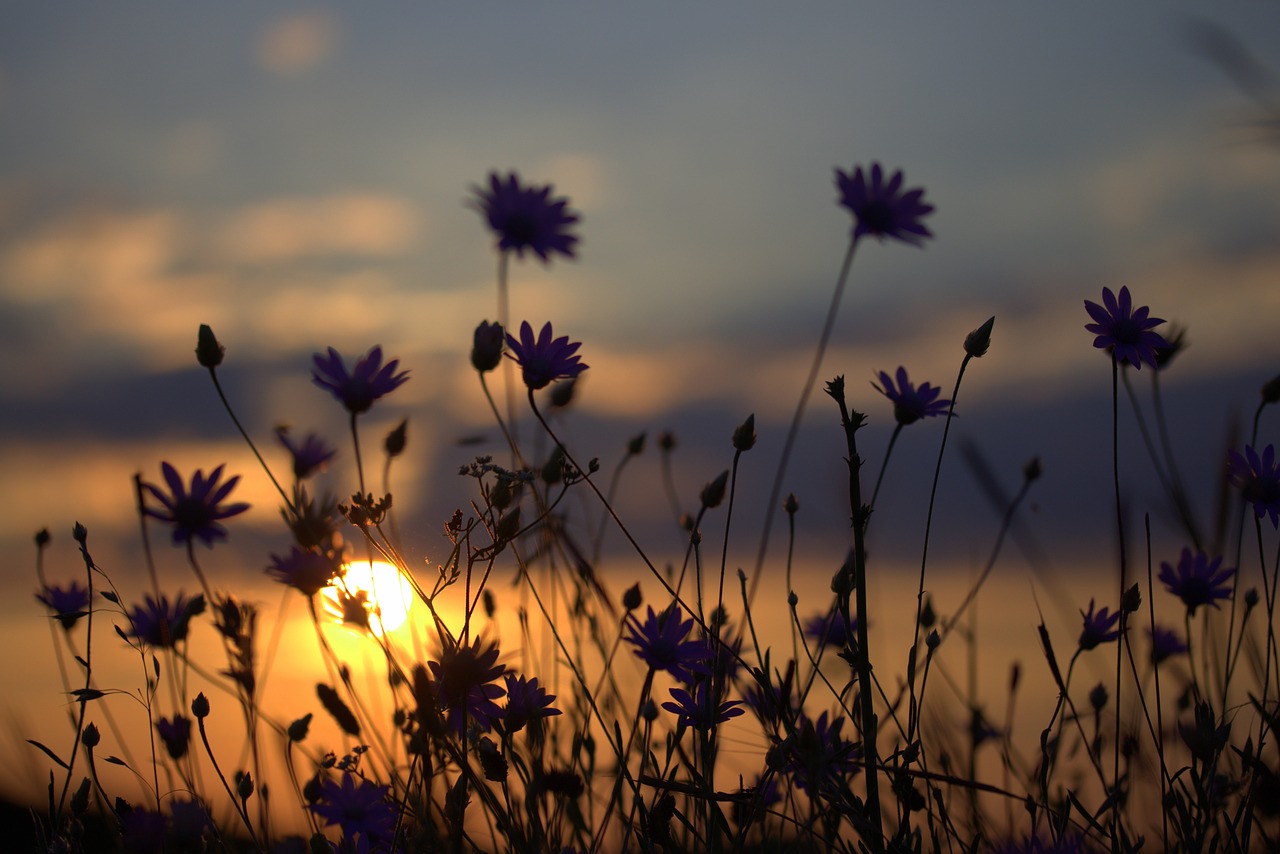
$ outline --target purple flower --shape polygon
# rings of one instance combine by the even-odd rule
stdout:
[[[856,634],[857,618],[852,618],[847,627],[843,617],[838,611],[832,611],[824,614],[815,614],[806,621],[804,627],[804,633],[815,641],[827,646],[842,648],[856,643]]]
[[[531,325],[526,321],[521,324],[519,341],[508,333],[506,338],[510,351],[507,355],[520,365],[525,385],[532,390],[537,390],[545,387],[555,380],[563,378],[575,378],[588,368],[576,354],[581,342],[570,343],[568,336],[553,339],[552,327],[549,322],[545,324],[535,341]]]
[[[54,611],[53,618],[59,621],[65,630],[71,629],[80,618],[87,615],[90,602],[89,591],[73,581],[65,587],[54,585],[46,585],[35,594],[36,599]]]
[[[353,841],[357,834],[363,837],[366,850],[370,841],[389,841],[394,834],[399,812],[389,797],[389,788],[345,772],[340,783],[328,778],[319,784],[319,798],[308,807],[326,821],[326,825],[339,825],[346,840]]]
[[[1113,614],[1109,614],[1109,608],[1104,607],[1095,613],[1095,601],[1091,599],[1088,613],[1082,611],[1083,621],[1083,627],[1078,644],[1080,650],[1091,650],[1101,644],[1117,639],[1120,631],[1111,629],[1118,622],[1121,615],[1119,611]]]
[[[155,726],[157,733],[163,742],[170,757],[176,760],[181,758],[187,754],[190,740],[191,728],[190,720],[181,715],[176,715],[171,719],[161,718],[156,721]]]
[[[148,595],[144,599],[144,605],[133,608],[129,615],[133,627],[130,635],[153,647],[168,648],[186,638],[191,618],[203,612],[206,605],[203,595],[197,595],[189,600],[180,592],[171,605],[167,596],[161,595],[158,600]]]
[[[510,734],[517,732],[533,720],[562,714],[560,710],[551,707],[551,703],[556,700],[556,695],[548,695],[536,677],[527,679],[523,676],[517,677],[512,674],[506,674],[505,679],[507,698],[507,704],[502,715],[505,731]]]
[[[1121,287],[1118,299],[1109,288],[1103,288],[1103,306],[1088,300],[1084,301],[1085,308],[1095,322],[1085,325],[1086,330],[1095,334],[1094,346],[1099,349],[1109,350],[1118,362],[1131,364],[1138,370],[1144,362],[1153,368],[1157,368],[1157,351],[1170,346],[1164,337],[1151,330],[1166,321],[1149,316],[1149,307],[1143,306],[1133,309],[1131,297],[1127,287]]]
[[[1186,653],[1188,648],[1176,631],[1157,625],[1152,629],[1147,630],[1150,639],[1152,663],[1158,665],[1172,656]]]
[[[663,702],[662,707],[678,716],[678,723],[704,732],[709,731],[716,725],[743,714],[745,710],[737,707],[742,705],[744,701],[715,702],[715,693],[704,680],[696,686],[693,695],[680,688],[670,688],[670,693],[675,702]]]
[[[337,450],[329,445],[317,434],[309,433],[301,444],[295,444],[289,435],[289,427],[279,426],[276,431],[280,441],[290,453],[292,459],[295,478],[302,480],[317,472],[323,471],[331,459],[337,454]]]
[[[121,835],[124,849],[137,854],[160,854],[164,851],[167,826],[167,820],[164,814],[139,807],[134,807],[121,814]]]
[[[382,351],[380,346],[376,346],[357,362],[349,374],[342,357],[333,347],[328,348],[327,355],[314,354],[313,383],[328,390],[353,414],[359,414],[369,410],[374,402],[408,380],[408,371],[395,373],[400,360],[394,359],[382,366]]]
[[[674,605],[657,615],[651,606],[647,606],[647,617],[643,624],[632,614],[626,616],[628,635],[624,635],[624,640],[636,646],[636,654],[654,670],[666,671],[683,683],[693,683],[696,674],[710,675],[709,659],[712,653],[705,641],[698,639],[686,640],[694,625],[694,619],[682,621],[682,613],[678,605]]]
[[[1244,457],[1233,450],[1229,450],[1229,476],[1231,483],[1241,489],[1243,497],[1253,504],[1257,518],[1269,515],[1274,527],[1280,527],[1280,469],[1277,465],[1274,445],[1268,445],[1260,456],[1252,446],[1246,446]]]
[[[804,716],[797,723],[795,735],[791,738],[791,748],[788,766],[797,787],[813,795],[823,790],[839,791],[844,788],[846,779],[860,770],[858,759],[861,753],[858,746],[845,740],[840,733],[846,718],[840,717],[829,723],[827,712],[823,712],[815,722]]]
[[[571,259],[575,257],[575,245],[580,238],[566,230],[579,220],[579,216],[568,208],[568,199],[551,197],[552,186],[522,186],[516,173],[510,172],[505,180],[496,172],[490,172],[488,189],[472,186],[476,197],[472,203],[482,214],[497,237],[499,250],[514,250],[521,259],[526,249],[531,250],[547,263],[553,253],[559,253]]]
[[[889,237],[914,245],[922,245],[924,239],[934,235],[919,221],[934,210],[933,206],[923,202],[923,188],[901,192],[904,178],[901,170],[895,171],[886,185],[881,165],[872,162],[869,182],[860,166],[851,175],[837,168],[835,180],[840,196],[838,204],[848,209],[855,219],[853,240],[868,235],[882,239]]]
[[[878,375],[882,385],[871,384],[893,403],[895,418],[898,424],[904,426],[923,418],[946,414],[951,401],[947,399],[938,399],[941,389],[928,383],[923,383],[917,388],[913,386],[904,367],[899,367],[896,373],[897,380],[896,388],[892,378],[882,370]]]
[[[225,506],[220,505],[239,481],[238,475],[219,485],[224,466],[220,465],[206,478],[199,468],[193,475],[189,492],[172,464],[162,461],[162,473],[168,486],[168,493],[149,483],[141,484],[163,507],[159,509],[146,508],[146,515],[173,524],[172,540],[175,545],[198,538],[211,547],[214,541],[226,539],[227,533],[220,521],[242,513],[250,507],[247,503],[237,503]]]
[[[289,554],[283,557],[271,555],[272,564],[265,571],[277,581],[295,588],[308,597],[313,596],[329,584],[341,571],[341,556],[333,552],[322,552],[317,549],[301,549],[296,545],[291,547]]]
[[[465,723],[474,723],[482,730],[489,731],[494,720],[502,719],[502,711],[494,701],[505,694],[505,689],[491,683],[503,676],[506,671],[505,666],[497,663],[499,652],[496,642],[483,647],[478,637],[471,645],[446,646],[438,661],[427,662],[436,682],[434,689],[437,697],[448,711],[449,721],[457,734],[462,734]]]
[[[1194,616],[1196,609],[1203,604],[1218,607],[1216,600],[1230,598],[1232,593],[1229,581],[1235,572],[1234,568],[1220,569],[1223,557],[1218,557],[1211,561],[1204,553],[1192,553],[1189,548],[1183,548],[1177,568],[1166,562],[1162,562],[1158,578],[1172,594],[1180,598],[1187,607],[1189,616]]]

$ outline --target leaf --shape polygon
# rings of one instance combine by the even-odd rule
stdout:
[[[341,698],[335,689],[324,683],[318,683],[316,687],[318,697],[325,708],[344,731],[353,736],[359,737],[361,731],[359,723],[350,709]]]
[[[105,693],[97,689],[87,688],[81,689],[73,689],[70,693],[83,703],[98,699],[104,697]]]
[[[38,741],[31,739],[27,739],[27,742],[38,748],[43,752],[63,769],[70,770],[68,764],[61,759],[49,748]]]
[[[102,591],[100,595],[104,598],[113,603],[119,605],[119,599],[117,595],[112,591]]]
[[[123,760],[113,755],[111,756],[105,757],[104,761],[114,765],[120,766],[130,770],[132,770],[128,764]]]

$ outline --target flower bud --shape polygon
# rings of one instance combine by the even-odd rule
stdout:
[[[675,449],[677,445],[677,440],[674,433],[665,430],[659,437],[658,441],[660,449],[664,452],[669,452]]]
[[[551,389],[549,397],[549,402],[552,408],[564,408],[570,405],[573,399],[577,382],[576,378],[570,378],[556,383]]]
[[[627,611],[633,611],[640,607],[643,601],[639,583],[635,583],[624,592],[622,599],[622,603]]]
[[[628,441],[627,452],[629,456],[636,456],[642,453],[644,449],[646,440],[646,433],[642,432]]]
[[[708,509],[718,507],[723,501],[727,487],[729,472],[726,470],[709,483],[705,485],[700,495],[701,506]]]
[[[51,539],[51,536],[47,528],[42,528],[35,536],[35,544],[39,547],[43,547],[48,545]]]
[[[756,444],[757,436],[754,427],[754,414],[750,414],[747,418],[741,425],[734,430],[732,437],[732,444],[736,451],[743,452],[750,450]]]
[[[82,545],[86,544],[87,538],[87,528],[77,521],[73,527],[73,539]]]
[[[1261,391],[1262,398],[1264,403],[1269,404],[1280,402],[1280,375],[1278,375],[1263,385]]]
[[[406,446],[407,436],[407,419],[403,419],[387,436],[384,443],[385,450],[388,456],[392,458],[399,456],[404,450]]]
[[[312,718],[312,713],[307,713],[302,717],[295,720],[289,725],[287,732],[290,741],[295,742],[300,742],[306,739],[309,732],[309,728]]]
[[[201,691],[192,702],[191,708],[194,716],[200,720],[208,716],[210,712],[210,704],[206,696]]]
[[[491,323],[484,321],[475,329],[473,348],[471,352],[471,362],[474,368],[481,373],[493,371],[500,364],[505,341],[504,330],[500,323]]]
[[[799,504],[795,494],[790,492],[784,501],[783,508],[788,515],[793,515],[798,512]]]
[[[98,729],[94,723],[90,722],[84,727],[81,737],[82,742],[87,748],[92,749],[96,747],[100,742],[100,734]]]
[[[251,774],[246,771],[236,773],[236,779],[237,793],[241,801],[246,801],[254,794],[255,788]]]
[[[1137,613],[1142,601],[1140,592],[1139,585],[1135,583],[1128,589],[1124,593],[1121,600],[1121,608],[1124,613]]]
[[[1038,456],[1028,461],[1024,466],[1023,471],[1024,477],[1026,481],[1031,482],[1036,480],[1042,475],[1042,465]]]
[[[1247,609],[1251,609],[1257,606],[1259,602],[1259,594],[1256,587],[1251,587],[1245,592],[1244,601]]]
[[[1089,701],[1093,709],[1097,712],[1102,710],[1106,706],[1109,696],[1105,686],[1101,682],[1090,691],[1089,697]]]
[[[218,367],[224,359],[225,349],[218,341],[210,326],[203,324],[199,326],[197,347],[195,351],[198,363],[202,366],[211,369]]]
[[[929,631],[925,639],[927,648],[932,651],[937,649],[941,642],[941,638],[939,632],[935,629]]]
[[[963,346],[967,355],[974,358],[979,358],[986,354],[989,348],[995,317],[991,316],[983,325],[969,333],[966,337]]]

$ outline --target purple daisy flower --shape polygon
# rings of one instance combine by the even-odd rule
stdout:
[[[951,401],[947,399],[938,399],[941,389],[928,383],[923,383],[917,388],[909,381],[906,369],[900,366],[896,373],[897,381],[896,388],[894,381],[887,373],[882,371],[878,373],[881,385],[871,384],[881,393],[893,403],[895,418],[899,425],[905,426],[923,418],[946,414]]]
[[[662,707],[678,716],[678,723],[704,732],[709,731],[716,725],[745,713],[744,709],[736,707],[743,705],[743,701],[714,702],[715,691],[710,690],[705,681],[696,686],[692,695],[681,688],[670,688],[670,693],[675,702],[663,702]]]
[[[505,675],[506,667],[497,663],[499,652],[496,642],[483,647],[478,637],[472,644],[446,647],[437,661],[429,661],[428,665],[435,679],[434,694],[448,711],[449,722],[457,734],[462,734],[465,723],[473,723],[484,731],[491,729],[494,721],[502,718],[502,711],[494,701],[506,693],[502,687],[491,683]]]
[[[506,733],[515,734],[533,720],[563,714],[559,709],[551,707],[557,696],[548,694],[535,677],[526,680],[524,676],[517,677],[512,674],[506,674],[505,679],[507,698],[507,704],[501,715]]]
[[[792,739],[788,767],[797,787],[813,795],[823,790],[841,790],[846,780],[860,770],[859,759],[861,752],[858,746],[844,739],[840,733],[846,718],[839,717],[829,723],[828,713],[824,711],[816,721],[803,717],[797,723],[795,735]]]
[[[1233,450],[1228,451],[1229,478],[1232,484],[1241,489],[1243,497],[1253,504],[1257,518],[1269,515],[1274,527],[1280,527],[1280,468],[1277,464],[1274,445],[1268,445],[1260,456],[1252,446],[1246,446],[1244,456]]]
[[[1235,572],[1234,568],[1220,569],[1222,556],[1211,560],[1203,553],[1192,553],[1189,548],[1183,548],[1177,568],[1166,562],[1162,562],[1158,578],[1172,594],[1180,598],[1187,607],[1189,616],[1194,616],[1196,609],[1203,604],[1218,607],[1216,599],[1230,599],[1232,592],[1229,582]]]
[[[276,431],[279,440],[290,453],[293,463],[293,471],[296,479],[303,480],[313,474],[324,470],[337,453],[337,449],[330,446],[317,434],[310,432],[300,444],[295,444],[289,435],[289,427],[280,425]]]
[[[171,719],[161,718],[156,721],[155,728],[170,757],[176,760],[186,755],[188,750],[191,732],[191,721],[182,715],[176,715]]]
[[[250,505],[244,502],[222,506],[222,503],[239,481],[239,475],[230,478],[224,483],[218,484],[225,466],[220,465],[206,477],[199,468],[193,475],[189,492],[173,465],[162,461],[162,473],[168,487],[168,493],[149,483],[141,484],[163,507],[145,509],[146,515],[173,524],[172,540],[175,545],[199,539],[211,547],[215,541],[226,539],[227,531],[219,522],[248,510]]]
[[[400,360],[394,358],[384,366],[382,362],[383,356],[381,346],[376,346],[356,362],[349,374],[342,357],[334,348],[329,347],[326,355],[314,354],[313,384],[328,390],[353,414],[359,414],[369,410],[374,402],[408,380],[408,371],[395,373]]]
[[[804,634],[815,641],[824,645],[839,648],[853,645],[856,641],[856,633],[857,621],[856,617],[851,620],[847,626],[839,611],[832,611],[824,614],[815,614],[804,623]]]
[[[532,326],[526,321],[521,324],[519,341],[508,333],[506,339],[510,351],[506,354],[520,365],[525,385],[532,390],[542,389],[555,380],[565,378],[575,378],[589,367],[581,362],[577,351],[581,345],[580,341],[570,343],[568,336],[554,338],[551,324],[546,322],[535,341]]]
[[[1151,329],[1165,322],[1162,318],[1149,317],[1149,307],[1143,306],[1134,309],[1128,287],[1121,287],[1118,299],[1109,288],[1103,288],[1103,306],[1088,300],[1084,301],[1085,308],[1095,322],[1085,325],[1086,330],[1095,334],[1094,346],[1111,352],[1118,362],[1131,364],[1138,370],[1144,362],[1154,369],[1158,367],[1157,352],[1170,346],[1164,337]]]
[[[170,648],[187,636],[191,619],[205,610],[206,604],[202,594],[190,599],[180,592],[171,605],[167,596],[161,595],[158,600],[149,595],[144,598],[144,604],[133,608],[129,614],[133,628],[130,635],[153,647]]]
[[[693,619],[682,621],[682,612],[678,605],[674,605],[657,615],[651,606],[647,606],[647,616],[643,624],[632,613],[626,616],[628,635],[624,635],[624,640],[636,646],[636,654],[654,670],[666,671],[683,683],[692,683],[696,675],[710,676],[709,660],[712,654],[706,642],[700,639],[686,639],[695,624]]]
[[[346,840],[351,841],[358,835],[362,836],[363,849],[368,850],[371,841],[389,841],[394,834],[398,818],[398,810],[391,800],[389,787],[378,785],[347,772],[343,774],[341,783],[328,778],[319,784],[319,796],[308,808],[325,820],[327,826],[339,825]]]
[[[1088,613],[1082,611],[1083,621],[1083,627],[1078,644],[1080,650],[1091,650],[1103,643],[1115,640],[1119,637],[1119,631],[1111,629],[1118,622],[1121,615],[1119,611],[1113,614],[1109,614],[1109,608],[1105,607],[1095,612],[1095,600],[1091,599]]]
[[[331,583],[330,582],[341,573],[341,556],[333,552],[322,552],[317,549],[302,549],[295,545],[285,557],[271,555],[272,564],[264,571],[280,583],[293,587],[308,597],[313,596]]]
[[[1187,653],[1188,647],[1175,630],[1156,625],[1153,629],[1147,630],[1150,641],[1152,663],[1157,666],[1173,656]]]
[[[853,240],[869,235],[882,240],[887,237],[918,246],[934,235],[919,221],[935,209],[923,201],[923,188],[901,192],[904,178],[901,170],[895,171],[886,184],[881,166],[872,162],[868,179],[861,167],[856,167],[851,175],[837,168],[835,172],[836,185],[840,195],[838,204],[850,211],[855,220]]]
[[[523,186],[516,173],[510,172],[504,180],[497,172],[490,172],[488,189],[472,186],[476,197],[472,203],[483,215],[498,239],[497,245],[500,250],[514,250],[519,258],[523,258],[525,250],[530,250],[548,263],[552,254],[559,253],[571,259],[575,257],[575,245],[580,238],[568,232],[568,228],[579,221],[578,214],[569,209],[567,199],[551,197],[553,186]]]
[[[87,615],[90,602],[89,591],[73,581],[65,587],[57,585],[46,585],[35,594],[35,598],[53,611],[53,618],[59,621],[65,630],[71,629],[80,618]]]

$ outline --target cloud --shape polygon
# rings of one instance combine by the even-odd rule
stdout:
[[[423,229],[422,219],[416,208],[406,200],[372,192],[354,192],[312,197],[278,198],[251,205],[232,213],[221,227],[219,254],[228,261],[258,264],[290,262],[323,255],[391,256],[404,252],[418,239]]]
[[[297,76],[310,71],[322,64],[334,54],[341,37],[341,27],[336,17],[327,11],[313,10],[280,17],[268,25],[259,36],[256,53],[258,63],[263,69],[283,77]]]

